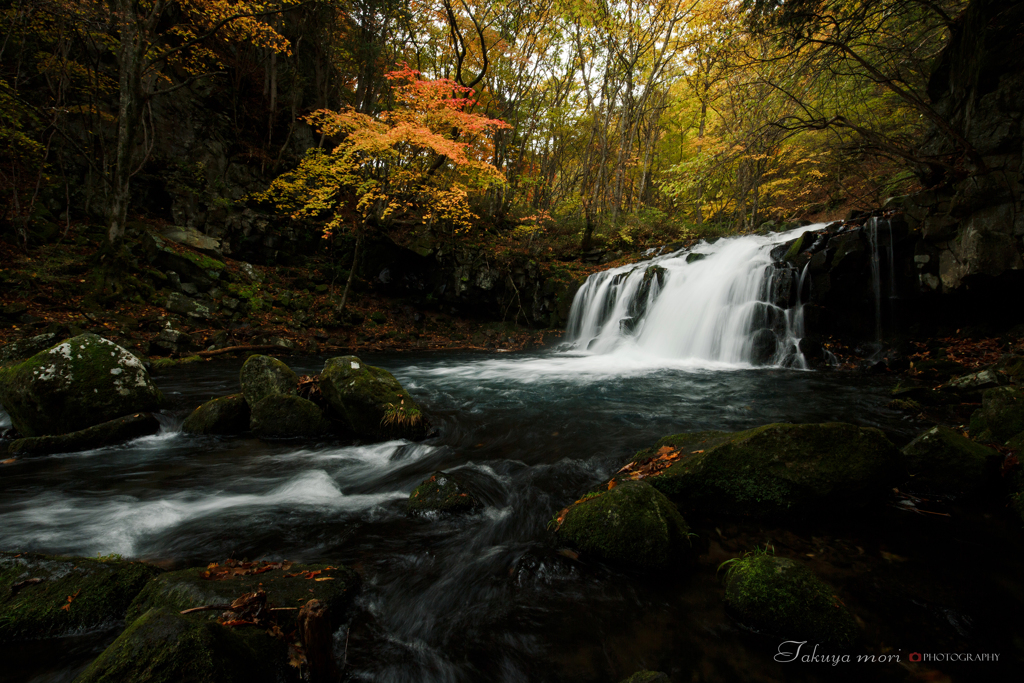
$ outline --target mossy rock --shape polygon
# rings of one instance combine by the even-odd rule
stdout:
[[[126,415],[157,410],[163,402],[163,396],[153,383],[143,363],[127,350],[108,340],[91,333],[76,336],[37,354],[22,363],[3,371],[0,377],[0,402],[11,417],[13,425],[23,436],[30,437],[73,432]]]
[[[645,670],[636,672],[619,683],[670,683],[670,680],[666,674],[662,672]]]
[[[996,451],[976,443],[947,427],[936,426],[919,435],[902,450],[907,470],[913,477],[910,483],[913,488],[940,494],[977,493],[989,485],[995,483],[996,463],[1000,456]]]
[[[805,567],[792,560],[765,554],[754,554],[729,562],[725,578],[725,602],[741,623],[757,631],[791,640],[804,640],[842,647],[850,645],[856,636],[856,624],[851,614],[833,588],[821,580]]]
[[[214,622],[184,616],[174,611],[151,608],[137,619],[76,679],[76,683],[276,683],[280,681],[298,680],[297,671],[289,671],[286,644],[254,626],[230,628]]]
[[[674,504],[659,491],[645,482],[626,481],[609,490],[590,493],[571,505],[549,524],[558,538],[585,553],[614,563],[650,570],[665,570],[691,560],[693,553],[688,526]]]
[[[6,641],[65,636],[111,626],[125,618],[126,611],[134,598],[153,577],[160,573],[159,569],[142,563],[70,557],[54,557],[31,553],[0,552],[0,639]]]
[[[256,436],[270,438],[315,438],[331,431],[331,426],[318,405],[300,396],[276,394],[267,396],[258,402],[252,409],[249,426]]]
[[[456,477],[444,472],[438,471],[419,485],[410,495],[408,502],[408,510],[415,513],[435,511],[439,512],[452,513],[472,512],[484,506],[462,482]]]
[[[229,603],[240,596],[261,589],[267,592],[267,607],[302,607],[308,600],[316,599],[326,607],[332,624],[340,624],[344,619],[345,610],[360,585],[360,577],[356,572],[342,565],[308,564],[296,564],[287,569],[279,568],[246,575],[237,575],[220,579],[203,578],[209,568],[193,568],[164,573],[149,582],[129,606],[126,619],[130,623],[153,608],[176,612],[202,606]],[[294,626],[297,610],[282,613],[289,618],[277,621],[286,632]],[[216,620],[220,613],[216,611],[204,611],[189,616],[203,621]]]
[[[253,355],[248,358],[243,365],[240,372],[240,383],[243,395],[251,410],[263,399],[271,395],[294,395],[297,391],[299,376],[283,362],[273,357],[262,355]]]
[[[216,398],[204,403],[194,410],[185,420],[182,425],[182,431],[192,434],[205,435],[233,435],[242,433],[248,430],[250,425],[250,407],[241,393],[228,396]]]
[[[320,376],[320,387],[323,397],[349,430],[359,436],[373,439],[404,438],[413,440],[425,437],[428,430],[428,424],[419,406],[391,373],[383,369],[367,365],[354,355],[328,359]]]
[[[973,437],[985,441],[993,441],[1002,444],[1015,435],[1024,431],[1024,393],[1017,387],[1005,386],[986,390],[982,396],[982,407],[971,416],[970,425],[970,432]]]
[[[177,358],[161,357],[150,360],[150,371],[152,375],[161,375],[181,366],[204,362],[203,358],[197,355],[192,355]]]
[[[883,499],[898,476],[900,453],[880,430],[841,423],[805,424],[776,423],[740,432],[704,432],[674,435],[663,438],[653,448],[637,453],[634,468],[661,456],[670,455],[678,458],[672,465],[644,480],[668,495],[683,508],[713,513],[776,516],[810,513],[842,514]]]
[[[119,418],[71,433],[53,436],[30,437],[14,440],[9,446],[9,454],[17,456],[35,456],[82,451],[110,446],[157,433],[160,428],[160,422],[150,413],[140,413],[133,415]]]

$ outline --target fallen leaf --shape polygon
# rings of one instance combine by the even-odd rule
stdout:
[[[75,594],[67,596],[67,602],[61,608],[61,610],[70,612],[70,607],[73,601],[78,597],[81,592],[80,588]]]
[[[320,582],[321,581],[329,581],[334,580],[334,577],[318,577],[313,580]]]

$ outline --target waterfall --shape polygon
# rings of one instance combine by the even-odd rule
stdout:
[[[881,344],[883,337],[883,321],[881,261],[881,255],[879,240],[879,222],[884,221],[888,229],[889,236],[888,243],[888,275],[889,285],[887,297],[889,313],[888,322],[891,327],[894,302],[896,300],[895,275],[894,240],[891,221],[875,217],[871,217],[866,224],[868,240],[871,248],[871,265],[872,285],[875,302],[875,314],[876,342]]]
[[[814,225],[779,234],[723,238],[712,244],[703,241],[688,251],[679,251],[591,275],[577,293],[572,305],[566,337],[568,348],[593,354],[623,354],[733,365],[777,365],[801,368],[808,367],[798,346],[803,333],[802,293],[808,266],[798,273],[789,265],[776,264],[771,255],[772,249],[822,225]]]

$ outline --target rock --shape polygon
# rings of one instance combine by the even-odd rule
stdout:
[[[150,354],[155,355],[160,353],[171,354],[178,354],[187,352],[192,344],[192,337],[186,333],[170,328],[164,328],[150,344]]]
[[[667,468],[644,479],[685,508],[725,514],[765,516],[814,513],[839,514],[862,507],[885,496],[897,476],[900,453],[879,430],[841,423],[803,424],[776,423],[736,433],[702,432],[669,436],[662,439],[652,448],[638,453],[633,460],[633,471],[641,469],[644,463],[667,454],[678,455],[678,460]]]
[[[431,511],[457,513],[474,511],[484,506],[457,477],[444,472],[438,471],[419,485],[410,495],[408,502],[408,511],[413,512],[427,512]]]
[[[152,608],[178,611],[207,605],[229,603],[241,595],[263,589],[267,594],[267,606],[272,607],[295,607],[314,598],[327,607],[335,623],[340,624],[344,619],[344,613],[360,584],[360,576],[354,571],[342,565],[310,564],[242,563],[229,560],[221,567],[192,568],[164,573],[147,583],[128,608],[126,618],[129,623],[140,617]],[[286,618],[278,622],[286,632],[293,627],[298,610],[286,613]],[[205,621],[214,621],[220,612],[195,612],[195,618]],[[312,578],[328,579],[320,582]]]
[[[950,390],[967,392],[974,391],[978,391],[999,386],[999,381],[996,373],[990,369],[986,369],[981,371],[960,376],[955,377],[949,380],[944,387]]]
[[[726,604],[742,623],[760,632],[791,640],[802,640],[842,647],[852,644],[857,632],[855,621],[833,588],[819,579],[807,568],[792,560],[765,554],[754,554],[728,562],[725,576]]]
[[[204,234],[193,228],[185,226],[168,226],[160,231],[161,237],[190,247],[197,250],[207,252],[212,252],[219,258],[219,252],[221,244],[220,240]]]
[[[288,671],[288,646],[256,627],[228,628],[217,623],[184,616],[169,610],[151,609],[137,619],[76,679],[76,683],[174,683],[178,682],[257,683],[275,683],[293,678],[295,674]]]
[[[643,670],[635,673],[619,683],[671,683],[666,673],[647,670]]]
[[[4,642],[70,635],[114,625],[124,618],[128,606],[150,579],[161,571],[143,563],[71,557],[53,557],[31,553],[0,552],[0,631],[0,637]],[[61,608],[68,603],[68,596],[76,596],[67,610]]]
[[[78,431],[56,436],[45,436],[16,439],[9,446],[9,454],[13,456],[34,456],[83,451],[114,445],[137,438],[157,433],[160,428],[160,422],[150,413],[139,413],[134,415],[119,418]]]
[[[313,402],[295,395],[271,394],[253,405],[250,420],[250,427],[254,433],[261,437],[278,438],[313,438],[331,432],[330,425],[320,408]]]
[[[914,490],[918,487],[927,492],[943,494],[976,493],[993,483],[997,469],[996,462],[999,458],[998,452],[974,442],[945,426],[936,426],[919,435],[902,450],[907,469],[913,478],[910,483]]]
[[[285,395],[296,393],[299,377],[285,363],[273,357],[262,355],[253,355],[248,358],[243,365],[240,372],[240,381],[242,392],[250,408],[254,408],[257,403],[267,396],[280,394]]]
[[[0,364],[4,364],[23,360],[32,356],[48,348],[58,341],[57,335],[52,333],[46,333],[40,335],[10,343],[0,349]]]
[[[250,407],[241,393],[228,396],[216,398],[204,403],[194,410],[185,420],[182,425],[182,431],[193,434],[206,435],[230,435],[239,434],[248,430],[250,423]]]
[[[589,493],[564,510],[549,524],[559,539],[586,553],[607,561],[649,570],[665,570],[684,563],[692,557],[689,528],[674,504],[659,491],[645,482],[625,481],[608,490]]]
[[[692,252],[687,255],[685,261],[689,264],[698,261],[704,260],[708,256],[702,253],[696,252]]]
[[[970,431],[972,436],[981,441],[995,441],[1002,444],[1014,435],[1024,431],[1024,393],[1019,388],[1011,386],[992,388],[984,392],[982,398],[982,407],[972,414],[970,422]]]
[[[264,275],[258,268],[251,264],[246,262],[239,263],[239,268],[243,276],[252,283],[262,283],[264,279]]]
[[[359,436],[378,439],[391,438],[419,439],[426,435],[428,426],[419,406],[393,376],[385,370],[367,365],[356,356],[344,356],[328,359],[321,374],[320,387],[323,397],[351,431]]]
[[[209,320],[213,318],[213,313],[209,307],[196,301],[181,293],[177,292],[172,292],[165,303],[164,308],[171,312],[186,316],[190,318],[201,320]]]
[[[108,340],[87,332],[72,338],[35,355],[22,363],[5,370],[0,375],[0,402],[11,417],[13,425],[25,437],[70,433],[126,415],[157,410],[163,401],[162,395],[152,382],[142,362],[128,351]]]

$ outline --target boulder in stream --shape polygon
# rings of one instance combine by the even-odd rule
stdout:
[[[1003,386],[986,390],[982,397],[982,406],[972,414],[970,422],[970,431],[973,437],[982,441],[994,441],[1002,444],[1015,435],[1024,432],[1024,391],[1014,386]]]
[[[259,401],[252,409],[250,420],[250,427],[257,436],[273,438],[312,438],[324,435],[331,431],[331,426],[319,406],[308,400],[294,395],[272,394]]]
[[[810,513],[840,514],[883,499],[898,476],[900,453],[881,431],[843,423],[797,424],[775,423],[735,433],[713,431],[681,434],[665,437],[651,448],[638,453],[623,472],[629,476],[641,478],[668,495],[683,508],[713,513],[764,516]]]
[[[841,647],[851,644],[857,633],[856,623],[835,590],[802,565],[792,560],[762,553],[757,553],[725,562],[725,603],[742,624],[761,632],[790,640],[801,640]]]
[[[271,395],[292,395],[296,394],[299,376],[283,362],[278,359],[264,355],[253,355],[248,358],[243,365],[240,372],[240,383],[242,392],[251,410],[263,399]]]
[[[30,437],[75,432],[122,416],[157,410],[163,401],[162,394],[153,383],[145,367],[139,359],[117,344],[91,333],[86,333],[69,339],[35,355],[23,362],[0,372],[0,402],[9,414],[14,426],[22,436]]]
[[[410,495],[408,502],[408,511],[413,512],[428,512],[432,511],[453,513],[472,512],[484,506],[464,484],[458,477],[444,472],[438,471],[419,485]]]
[[[106,447],[157,433],[161,427],[159,422],[151,413],[140,413],[108,421],[82,430],[66,434],[50,436],[28,437],[14,440],[9,444],[8,451],[11,456],[32,456],[74,452]]]
[[[549,525],[558,538],[585,553],[610,562],[650,570],[666,570],[692,559],[693,551],[689,528],[674,504],[659,491],[645,482],[626,481],[606,490],[589,493],[559,513]]]
[[[1000,455],[994,450],[976,443],[945,426],[935,426],[921,434],[902,450],[908,472],[912,477],[910,484],[911,489],[946,495],[974,494],[995,483]]]
[[[311,659],[308,643],[309,627],[304,617],[314,605],[321,631],[329,647],[331,635],[345,619],[347,607],[359,585],[358,574],[342,566],[230,561],[224,564],[165,573],[149,582],[127,610],[127,628],[77,680],[81,683],[124,683],[198,681],[253,683],[298,679],[296,671],[289,666],[289,642],[283,636],[300,630],[305,636],[307,660]],[[208,608],[182,615],[183,609]]]
[[[12,641],[64,636],[114,625],[125,617],[126,611],[135,597],[160,570],[145,564],[114,559],[94,559],[74,557],[54,557],[31,553],[0,552],[0,632],[0,641]]]
[[[377,439],[396,438],[418,439],[426,437],[428,426],[419,406],[391,373],[383,369],[367,365],[354,355],[328,359],[320,376],[320,389],[325,400],[350,430],[358,436]]]
[[[204,435],[234,435],[247,431],[250,427],[250,407],[241,393],[213,399],[204,403],[194,410],[185,420],[182,425],[182,431],[193,434]]]

